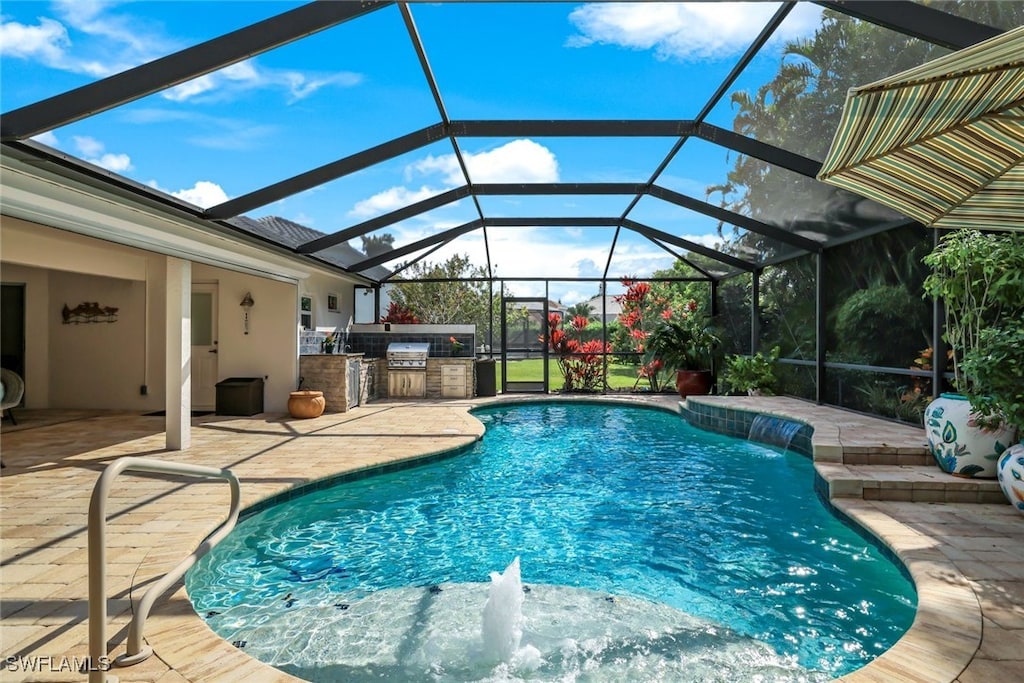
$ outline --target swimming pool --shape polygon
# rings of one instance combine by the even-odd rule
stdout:
[[[216,632],[259,659],[308,680],[682,680],[825,679],[859,668],[893,644],[913,622],[915,601],[912,584],[880,550],[828,512],[813,492],[813,466],[805,456],[697,430],[670,412],[610,404],[550,402],[490,408],[474,412],[488,427],[483,440],[457,457],[402,471],[348,482],[314,492],[249,517],[186,576],[186,586],[196,609]],[[517,557],[521,558],[523,584],[523,645],[535,650],[533,656],[497,663],[480,652],[481,614],[488,597],[487,577]]]

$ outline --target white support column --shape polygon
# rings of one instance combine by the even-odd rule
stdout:
[[[166,310],[166,390],[165,394],[166,416],[166,449],[171,450],[184,450],[190,446],[191,409],[191,262],[183,259],[167,257],[166,286],[167,303]]]

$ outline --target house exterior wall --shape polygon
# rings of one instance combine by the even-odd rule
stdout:
[[[298,291],[296,285],[267,279],[196,263],[192,269],[193,282],[216,283],[218,287],[218,333],[219,339],[218,378],[263,376],[265,385],[264,406],[265,412],[286,412],[289,393],[297,388],[298,368]],[[240,303],[247,291],[255,302],[250,315],[249,335],[244,334],[242,309]]]
[[[3,248],[0,275],[5,283],[24,283],[26,300],[26,408],[91,408],[152,411],[164,409],[164,393],[166,256],[4,216],[0,221]],[[286,412],[288,395],[296,386],[298,374],[298,285],[206,265],[193,263],[193,281],[217,282],[219,332],[218,379],[239,376],[264,376],[266,412]],[[84,301],[118,308],[117,323],[63,324],[62,306],[73,308]],[[322,277],[324,289],[339,293],[339,303],[348,307],[333,316],[339,318],[352,308],[352,285],[330,284],[331,278]],[[240,301],[248,290],[256,302],[251,315],[249,336],[244,334]]]
[[[337,279],[318,274],[314,274],[301,282],[299,286],[300,295],[310,296],[312,300],[313,329],[335,329],[343,332],[354,319],[354,284],[349,282],[342,282]],[[338,311],[328,311],[328,295],[336,295],[338,299]]]
[[[49,303],[47,307],[48,326],[51,332],[49,342],[49,403],[51,408],[83,408],[144,410],[156,404],[152,396],[140,396],[140,386],[146,382],[147,369],[145,353],[146,321],[146,282],[53,270],[50,274]],[[115,322],[65,324],[62,319],[62,307],[74,308],[86,301],[118,308]]]

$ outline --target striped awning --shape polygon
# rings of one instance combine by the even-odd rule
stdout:
[[[922,223],[939,228],[1024,229],[1024,29],[1019,27],[986,41],[871,84],[851,89],[831,148],[817,178],[884,204]]]

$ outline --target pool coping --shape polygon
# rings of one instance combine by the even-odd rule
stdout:
[[[900,680],[955,681],[966,668],[982,642],[982,611],[974,592],[957,567],[937,550],[920,547],[917,534],[889,516],[853,499],[826,499],[834,509],[869,533],[891,552],[909,575],[917,591],[918,602],[914,621],[906,633],[888,650],[860,669],[835,679],[844,683],[862,683]],[[227,668],[232,674],[257,675],[263,680],[302,681],[250,657],[217,635],[194,611],[183,585],[154,613],[146,639],[170,667],[194,680],[214,680]],[[682,414],[684,406],[675,396],[657,403],[621,397],[547,396],[542,397],[518,396],[466,403],[465,410],[472,416],[472,409],[485,405],[509,405],[526,402],[581,401],[617,402],[648,407]],[[844,452],[838,429],[832,424],[811,420],[776,400],[770,414],[808,424],[814,432],[811,439],[815,453],[821,448],[828,458]],[[430,453],[399,460],[400,465],[413,466],[438,454]],[[206,665],[196,668],[194,661],[197,651],[201,649]],[[339,472],[306,485],[312,487],[343,474]],[[705,398],[691,399],[696,403],[708,402]],[[163,564],[167,558],[157,555],[158,563]],[[210,663],[211,645],[215,655],[214,662]],[[140,575],[150,574],[140,567]]]
[[[832,505],[894,551],[910,574],[918,590],[918,610],[911,628],[892,648],[862,668],[842,678],[846,681],[983,681],[1002,676],[1012,680],[1024,667],[1018,644],[1024,631],[1024,559],[1020,517],[1009,505],[905,502],[834,496]],[[156,604],[147,626],[146,639],[155,649],[155,657],[134,667],[114,670],[126,680],[172,681],[232,681],[250,677],[262,680],[299,680],[252,658],[214,633],[194,610],[180,582]],[[471,444],[483,434],[482,425],[469,412],[479,406],[535,400],[581,400],[616,401],[678,412],[679,397],[642,395],[620,397],[547,395],[454,401],[414,401],[374,402],[344,417],[349,420],[395,410],[428,408],[432,415],[445,415],[460,428],[458,434],[432,434],[446,437],[444,448],[431,447],[438,439],[406,439],[398,449],[383,449],[379,464],[408,461]],[[146,548],[139,561],[124,559],[119,567],[138,591],[181,559],[184,546],[194,547],[220,521],[209,513],[217,504],[201,495],[194,508],[160,513],[154,527],[176,520],[188,533],[168,538],[166,547],[151,547],[161,539],[152,533],[135,542],[133,557]],[[243,494],[246,506],[322,477],[367,468],[343,466],[335,454],[313,453],[309,463],[286,463],[279,478],[261,479],[260,472],[275,471],[273,462],[289,450],[266,453],[239,442],[230,457],[245,457],[240,462],[265,468],[248,470],[249,478],[243,477]],[[848,438],[837,424],[855,417],[884,432],[887,422],[795,399],[775,398],[763,399],[766,411],[815,424],[814,442],[837,452],[863,456],[864,444]],[[233,432],[241,442],[246,433],[272,434],[274,429],[298,435],[314,434],[326,424],[342,424],[338,415],[297,422],[273,414],[222,422],[214,426],[222,432]],[[991,574],[965,569],[951,550],[950,538],[967,560],[974,548],[989,548],[990,535],[1001,535],[1004,541],[1014,543],[1012,571],[1005,562],[992,562]],[[63,623],[59,616],[50,618],[43,625],[66,624],[57,628],[58,640],[35,636],[36,647],[23,652],[81,651],[83,626],[79,618]],[[83,586],[84,565],[68,564],[58,569],[71,583],[54,596],[72,596],[62,613],[75,614],[73,603],[82,604]],[[124,651],[125,602],[120,593],[112,597],[112,611],[107,633],[111,635],[111,657]],[[140,454],[159,437],[159,428],[154,437],[84,454],[101,462],[115,454]],[[204,440],[203,419],[193,421],[193,450],[184,452],[185,459],[210,457]],[[935,532],[934,524],[914,521],[926,514],[946,515],[953,522],[944,534]],[[988,531],[973,531],[961,523],[967,514],[993,519]],[[747,411],[754,405],[744,397],[701,397],[700,401],[724,402]],[[75,680],[79,677],[55,674],[51,677],[35,675],[32,680]],[[54,470],[62,481],[81,470]],[[898,457],[899,447],[872,435]],[[30,520],[17,536],[35,532]],[[391,441],[402,441],[401,430],[392,430]],[[60,545],[75,548],[80,541],[69,539]],[[24,573],[15,556],[13,568]],[[428,423],[416,427],[429,433]],[[56,580],[57,569],[52,570],[50,581]],[[990,641],[1001,633],[1003,640]]]

